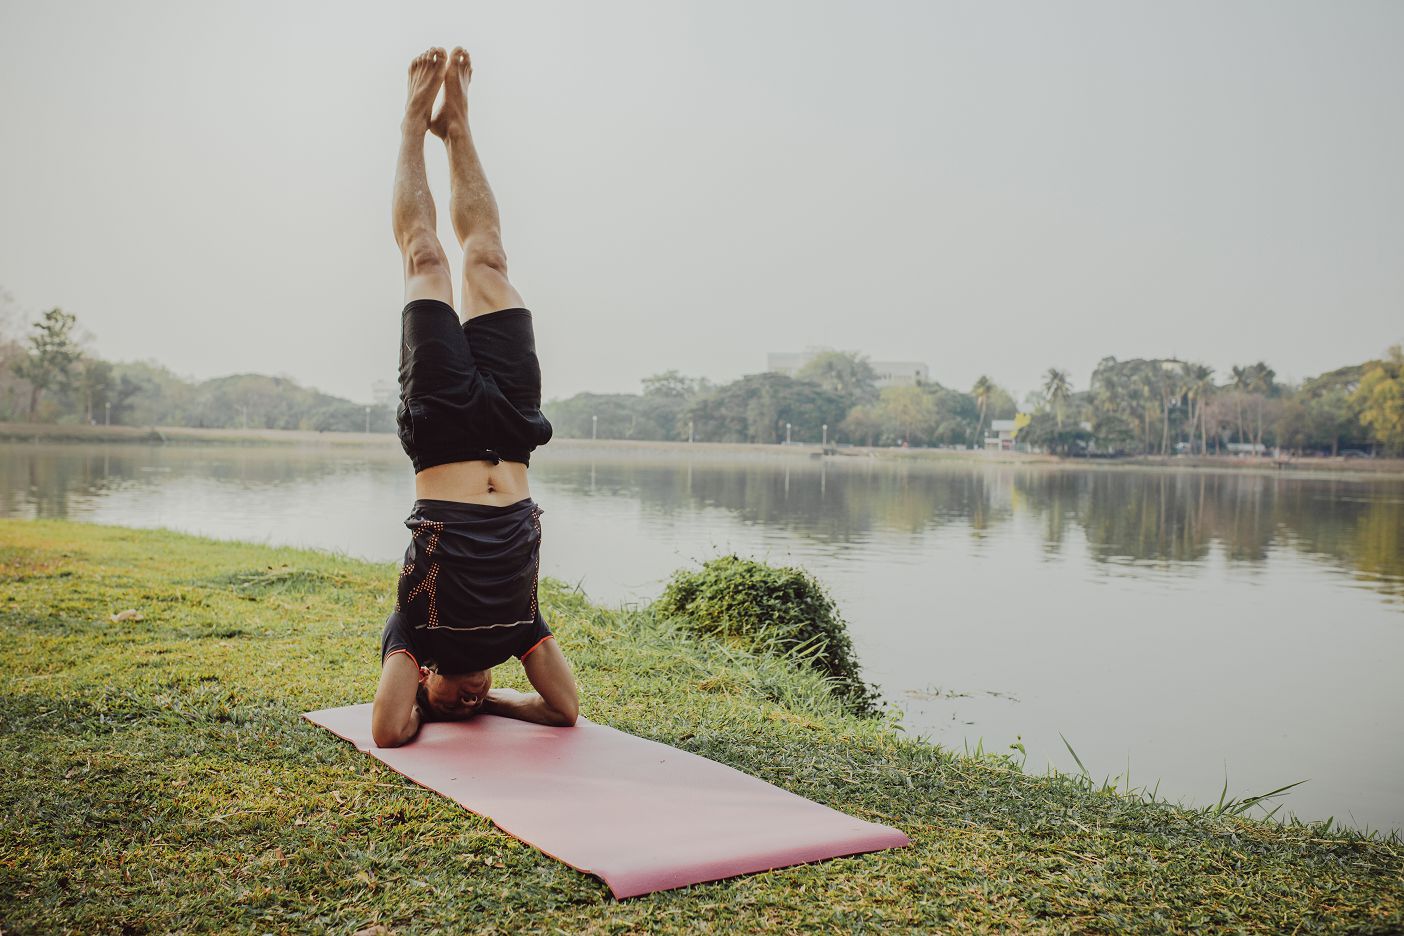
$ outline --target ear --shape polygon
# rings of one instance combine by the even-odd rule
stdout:
[[[425,684],[430,673],[427,667],[421,666],[419,668],[418,680],[419,684]]]

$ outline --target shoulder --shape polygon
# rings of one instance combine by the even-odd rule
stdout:
[[[420,649],[415,638],[414,629],[406,617],[398,611],[392,611],[388,617],[382,632],[382,662],[390,655],[398,651],[404,651],[410,654],[417,662],[420,655]]]

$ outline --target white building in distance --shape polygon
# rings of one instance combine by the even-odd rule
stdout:
[[[877,373],[876,385],[880,389],[892,386],[911,386],[929,383],[929,372],[926,364],[918,362],[887,362],[871,361],[871,365]]]
[[[398,402],[399,390],[397,384],[388,380],[381,379],[374,381],[371,385],[372,402],[378,406],[393,406]]]
[[[880,389],[888,387],[921,385],[929,382],[929,371],[926,364],[918,362],[891,362],[869,361],[877,375],[876,386]],[[771,352],[767,354],[767,371],[793,376],[823,351],[812,350],[803,352]]]

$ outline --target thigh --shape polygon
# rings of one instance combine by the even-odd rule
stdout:
[[[465,267],[461,290],[465,318],[471,318],[503,309],[520,307],[523,303],[522,297],[508,279],[505,272],[483,265],[470,265]]]
[[[506,399],[522,414],[534,414],[540,409],[542,373],[535,346],[533,317],[529,310],[519,307],[512,307],[468,319],[464,326],[467,342],[473,356],[475,367],[491,377]]]
[[[399,379],[402,398],[409,400],[461,390],[471,386],[475,370],[475,363],[461,324],[451,305],[437,298],[422,298],[407,302],[402,313],[402,328]]]
[[[453,305],[451,268],[441,246],[435,238],[420,238],[403,253],[404,267],[405,303],[418,299],[435,299]]]
[[[405,301],[409,302],[418,299],[436,299],[452,305],[453,300],[451,280],[447,273],[436,272],[431,274],[407,275],[405,281]]]
[[[507,259],[499,238],[493,235],[471,237],[464,244],[464,262],[462,274],[462,308],[466,319],[504,309],[521,307],[523,303],[522,297],[508,278]]]
[[[416,473],[426,468],[456,460],[465,447],[465,434],[473,430],[476,412],[481,409],[482,383],[456,313],[448,304],[436,299],[418,299],[406,304],[403,314],[399,377],[401,401],[396,413],[397,429],[403,448],[411,457]]]

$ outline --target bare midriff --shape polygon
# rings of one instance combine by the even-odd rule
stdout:
[[[465,461],[438,465],[423,470],[415,475],[416,498],[500,506],[510,506],[530,496],[527,479],[527,466],[517,462]]]

